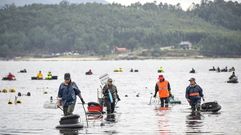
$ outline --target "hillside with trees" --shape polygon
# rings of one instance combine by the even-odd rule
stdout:
[[[95,3],[79,4],[73,4],[63,1],[57,5],[48,5],[36,4],[19,7],[12,5],[6,6],[0,10],[0,57],[30,56],[65,52],[77,52],[83,55],[90,55],[99,56],[111,54],[111,50],[116,46],[121,47],[125,47],[131,50],[142,49],[154,49],[158,50],[161,47],[177,45],[182,41],[191,41],[198,50],[204,55],[215,56],[241,56],[240,7],[241,4],[234,2],[225,2],[221,0],[216,0],[213,2],[205,1],[188,11],[183,11],[179,4],[175,6],[161,3],[147,3],[143,5],[136,3],[127,7],[117,4],[99,4]],[[225,12],[226,17],[220,16]],[[211,8],[215,5],[216,8]]]

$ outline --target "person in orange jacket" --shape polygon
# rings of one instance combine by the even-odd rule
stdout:
[[[157,81],[155,88],[155,92],[154,96],[155,98],[158,91],[159,93],[159,95],[161,103],[161,107],[164,107],[165,104],[165,107],[168,107],[168,101],[169,97],[173,96],[171,94],[171,90],[170,83],[166,80],[165,79],[163,75],[159,75],[158,79],[158,83]]]

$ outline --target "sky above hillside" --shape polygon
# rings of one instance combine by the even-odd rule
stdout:
[[[119,3],[123,5],[131,5],[129,4],[137,2],[139,1],[141,3],[151,2],[156,1],[158,3],[162,2],[165,3],[177,5],[175,4],[180,3],[183,9],[185,10],[189,8],[192,4],[193,2],[196,3],[200,3],[201,0],[105,0],[108,2],[113,3],[111,2]],[[241,0],[231,0],[234,1],[238,1],[240,4]],[[225,0],[227,1],[229,0]]]
[[[140,2],[143,4],[147,2],[151,2],[156,1],[158,3],[163,2],[161,3],[166,3],[176,5],[178,3],[180,3],[182,8],[185,10],[191,7],[192,3],[200,3],[201,0],[66,0],[72,3],[92,2],[105,3],[105,1],[111,3],[116,2],[114,3],[119,3],[123,5],[130,5],[131,3],[135,3],[139,1]],[[26,4],[38,3],[47,4],[54,4],[58,3],[63,0],[0,0],[0,7],[5,5],[6,4],[10,4],[15,3],[15,5],[20,6],[22,6]],[[241,3],[241,0],[231,0],[234,1],[239,1],[237,2]],[[227,1],[229,0],[225,0]]]

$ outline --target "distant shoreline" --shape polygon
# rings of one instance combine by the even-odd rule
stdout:
[[[13,59],[0,59],[2,61],[110,61],[127,60],[165,60],[178,59],[182,60],[189,59],[241,59],[241,57],[233,57],[235,58],[227,57],[206,57],[202,56],[184,57],[167,57],[169,56],[161,57],[146,57],[128,58],[122,58],[111,56],[104,57],[90,56],[62,56],[58,57],[17,57]]]

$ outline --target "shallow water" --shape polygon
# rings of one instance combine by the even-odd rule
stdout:
[[[116,134],[151,134],[155,135],[184,134],[240,134],[241,118],[241,106],[240,102],[241,92],[241,83],[235,84],[224,83],[232,73],[222,73],[210,72],[207,70],[213,66],[220,66],[220,68],[235,66],[236,70],[236,74],[240,79],[241,73],[241,59],[210,59],[206,60],[155,60],[133,61],[0,61],[0,77],[4,76],[10,71],[16,75],[17,81],[0,81],[0,89],[7,88],[16,88],[17,92],[26,93],[30,91],[32,95],[29,97],[24,96],[19,98],[23,104],[13,105],[7,105],[9,99],[13,101],[14,97],[18,93],[0,93],[0,134],[61,134],[60,131],[55,129],[62,114],[62,111],[58,109],[43,109],[44,102],[49,100],[50,96],[56,97],[59,85],[63,80],[63,74],[70,71],[72,78],[79,87],[86,102],[93,101],[97,101],[97,97],[96,90],[100,87],[99,76],[108,73],[114,80],[114,84],[117,86],[121,100],[118,104],[117,113],[117,123],[109,124],[105,124],[105,126],[100,126],[101,121],[89,122],[89,127],[78,131],[79,134],[99,134],[103,135]],[[192,115],[190,108],[184,97],[185,89],[189,82],[187,80],[191,77],[195,77],[198,83],[204,90],[205,97],[206,101],[212,101],[216,100],[223,107],[218,114],[204,113]],[[157,80],[158,73],[156,72],[159,66],[163,66],[165,70],[164,76],[170,82],[173,94],[182,101],[182,105],[171,105],[168,110],[163,110],[156,104],[157,100],[152,98],[151,106],[149,104],[150,98]],[[30,80],[31,76],[35,76],[40,69],[46,75],[47,71],[51,70],[53,74],[59,76],[59,80],[44,81],[34,81]],[[85,115],[81,104],[77,104],[75,110],[75,114],[80,114],[82,123],[86,126]],[[88,69],[92,69],[95,74],[91,76],[83,75]],[[114,73],[113,69],[121,67],[124,69],[124,73]],[[27,68],[28,74],[23,74],[17,73],[20,69]],[[130,68],[139,69],[138,73],[129,73]],[[196,70],[197,74],[188,74],[193,66]],[[44,94],[45,90],[49,94]],[[140,97],[136,97],[139,92]]]

